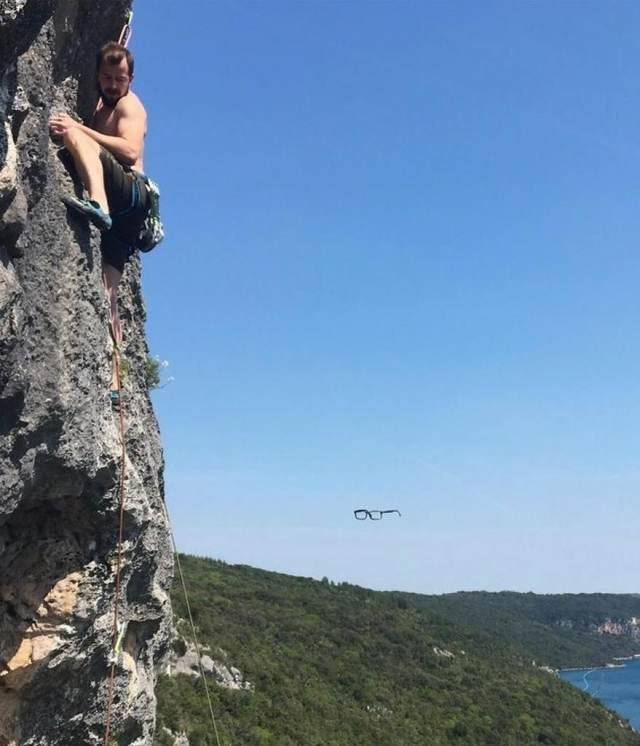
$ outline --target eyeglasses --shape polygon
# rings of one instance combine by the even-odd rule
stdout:
[[[354,515],[357,520],[365,520],[368,518],[372,520],[381,520],[385,514],[394,513],[401,517],[401,512],[395,509],[385,510],[378,510],[356,509],[354,511]]]

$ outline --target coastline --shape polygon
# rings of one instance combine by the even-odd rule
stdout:
[[[603,669],[618,668],[625,668],[628,661],[640,660],[640,654],[633,654],[629,656],[613,657],[611,661],[618,661],[615,663],[608,663],[596,665],[591,665],[554,669],[555,673],[578,671]],[[620,661],[626,661],[623,663]]]
[[[561,669],[556,672],[557,676],[584,693],[597,700],[627,723],[630,728],[636,732],[640,732],[640,655],[635,655],[615,658],[616,663],[608,663],[589,668],[583,667],[577,668]]]

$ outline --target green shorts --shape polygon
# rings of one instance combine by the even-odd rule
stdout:
[[[138,239],[142,225],[147,215],[150,205],[148,192],[143,175],[119,163],[111,153],[104,148],[101,148],[100,157],[104,172],[104,182],[113,228],[102,233],[101,248],[103,261],[122,273],[126,263],[135,250],[134,243]]]

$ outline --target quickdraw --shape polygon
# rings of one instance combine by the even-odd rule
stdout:
[[[133,11],[129,10],[125,19],[125,23],[119,36],[118,43],[127,48],[132,32]]]

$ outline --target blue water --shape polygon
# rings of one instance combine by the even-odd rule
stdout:
[[[640,658],[632,661],[624,661],[625,665],[619,668],[597,668],[559,671],[559,675],[580,689],[602,701],[607,707],[619,713],[629,721],[634,729],[640,731]]]

